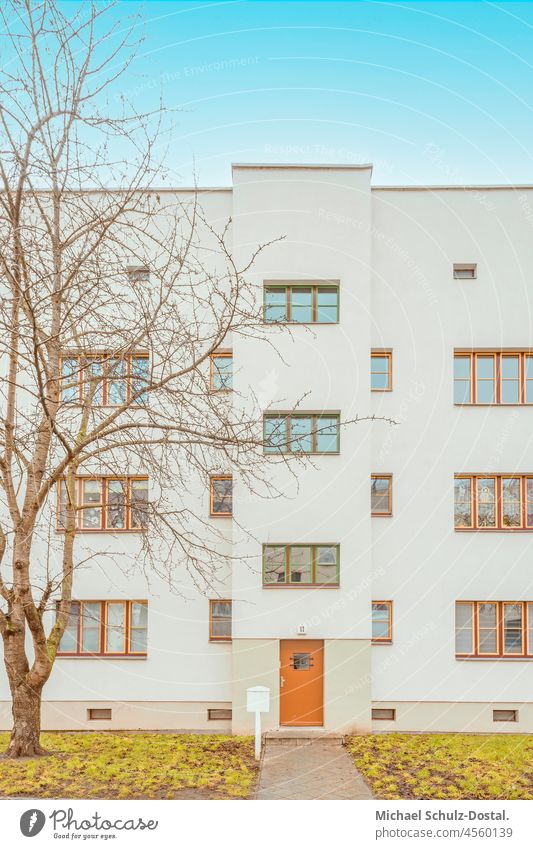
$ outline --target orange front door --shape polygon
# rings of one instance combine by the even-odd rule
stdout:
[[[302,640],[290,641],[280,641],[280,724],[287,726],[323,726],[323,641],[311,640]]]

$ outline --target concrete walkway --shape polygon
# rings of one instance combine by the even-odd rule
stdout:
[[[266,738],[256,798],[262,800],[357,799],[373,799],[372,792],[361,776],[343,745],[341,737],[314,739],[270,739]]]

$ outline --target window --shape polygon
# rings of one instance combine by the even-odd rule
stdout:
[[[87,711],[87,720],[112,720],[112,708],[88,708]]]
[[[268,285],[264,286],[264,321],[270,323],[317,323],[330,324],[339,322],[339,285],[303,284],[279,285]]]
[[[338,453],[340,449],[340,419],[338,414],[328,413],[320,414],[308,413],[289,414],[277,413],[264,415],[264,451],[271,454],[288,453],[321,454]]]
[[[142,390],[149,384],[149,356],[143,353],[120,356],[115,356],[109,353],[96,353],[79,356],[74,354],[63,356],[61,362],[61,400],[68,404],[78,404],[89,402],[93,406],[120,406],[126,403],[142,406],[148,404],[148,392]]]
[[[145,656],[147,652],[147,601],[72,601],[68,621],[58,649],[58,655],[77,656],[109,655],[114,656]]]
[[[388,351],[378,351],[376,350],[371,352],[371,392],[392,391],[392,352]]]
[[[456,475],[454,482],[454,522],[456,530],[533,530],[533,476],[523,475]]]
[[[456,279],[475,279],[477,275],[477,265],[474,263],[458,263],[453,265],[453,277]]]
[[[509,351],[490,352],[473,351],[469,352],[455,352],[454,357],[454,404],[504,405],[533,404],[533,353],[528,351],[523,352]]]
[[[317,544],[313,545],[299,544],[274,544],[263,546],[263,583],[264,587],[283,586],[297,587],[314,586],[339,586],[339,546],[335,544]]]
[[[512,709],[494,709],[493,712],[493,722],[518,722],[518,710]]]
[[[148,267],[144,266],[130,266],[127,270],[128,280],[130,284],[148,284],[150,281],[150,271]]]
[[[232,517],[232,476],[214,476],[210,478],[210,515],[214,517]]]
[[[76,512],[75,523],[78,531],[106,531],[111,532],[120,531],[145,530],[148,524],[148,477],[126,477],[122,478],[102,477],[77,477],[74,483],[76,502],[75,506]],[[67,510],[68,494],[65,480],[61,480],[58,485],[58,530],[64,530],[67,523]]]
[[[371,515],[376,516],[392,516],[392,475],[388,474],[384,475],[371,475]]]
[[[233,357],[231,352],[218,352],[212,354],[210,358],[210,388],[214,391],[228,391],[232,390],[233,370]]]
[[[377,643],[390,643],[392,640],[392,601],[372,601],[372,642]]]
[[[456,603],[456,621],[455,625],[456,647],[456,655],[463,657],[500,657],[510,659],[514,657],[533,657],[533,602],[511,602],[461,601]]]
[[[391,708],[373,708],[371,714],[373,720],[382,720],[395,721],[396,717],[396,713],[395,709]]]
[[[232,709],[224,708],[208,708],[208,720],[223,720],[230,721],[232,718]]]
[[[210,641],[231,641],[232,635],[232,600],[209,600],[210,618],[210,626],[209,637]]]

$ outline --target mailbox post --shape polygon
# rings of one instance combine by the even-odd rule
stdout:
[[[261,713],[265,713],[269,712],[270,706],[270,688],[259,685],[247,689],[247,712],[255,713],[255,759],[259,761],[261,752]]]

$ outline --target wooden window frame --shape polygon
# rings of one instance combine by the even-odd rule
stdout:
[[[529,601],[509,600],[502,601],[488,600],[458,600],[455,604],[455,610],[460,605],[469,605],[471,609],[472,633],[472,652],[461,652],[455,651],[456,658],[460,659],[489,660],[494,659],[507,661],[533,659],[533,645],[530,645],[529,636],[530,632],[533,628],[533,602]],[[484,604],[496,605],[496,643],[497,647],[495,652],[480,652],[479,611],[479,607]],[[521,627],[521,652],[511,652],[505,650],[505,608],[509,605],[520,605],[522,610]],[[457,625],[454,632],[457,633]]]
[[[144,359],[150,366],[150,356],[147,351],[139,350],[124,355],[116,354],[110,351],[92,352],[70,352],[66,351],[61,355],[60,370],[61,396],[63,391],[63,362],[67,360],[78,360],[77,378],[72,384],[72,388],[77,387],[76,393],[77,398],[69,401],[61,399],[61,404],[66,407],[83,405],[85,401],[85,387],[89,385],[90,378],[86,374],[92,363],[101,362],[103,371],[100,384],[101,403],[90,403],[93,408],[118,408],[125,404],[137,406],[141,408],[148,406],[148,397],[141,402],[142,391],[136,401],[132,401],[133,393],[133,382],[139,378],[133,373],[133,361],[137,359]],[[125,380],[125,401],[118,404],[109,403],[109,384],[117,380]],[[122,360],[126,363],[125,374],[116,378],[110,375],[110,364],[116,360]],[[150,390],[143,390],[148,396]]]
[[[121,599],[108,599],[104,600],[98,599],[72,599],[71,604],[79,605],[79,611],[77,619],[77,646],[75,652],[67,652],[57,649],[57,657],[66,657],[87,658],[97,657],[126,658],[147,658],[147,651],[140,652],[132,651],[131,647],[132,625],[131,627],[132,616],[131,612],[133,604],[144,604],[148,610],[148,600],[138,599],[127,600]],[[107,609],[109,604],[121,604],[125,605],[124,626],[124,650],[120,652],[112,652],[106,651],[106,643],[108,624],[108,618]],[[83,613],[83,607],[87,604],[100,604],[100,622],[99,651],[95,652],[84,651],[82,643]],[[142,630],[138,628],[134,630]]]
[[[219,388],[214,385],[215,371],[215,360],[221,358],[231,358],[232,364],[232,373],[231,377],[233,382],[233,353],[231,349],[225,350],[221,349],[214,352],[210,355],[210,366],[209,387],[211,392],[220,393],[231,393],[233,390],[233,386],[229,387]]]
[[[393,514],[393,498],[392,494],[393,480],[393,475],[390,473],[373,473],[371,476],[371,485],[374,480],[388,480],[388,507],[386,511],[373,512],[371,508],[371,517],[391,517]]]
[[[396,721],[396,708],[371,708],[371,719],[374,721]],[[378,715],[376,714],[380,713],[388,712],[390,714],[388,716]]]
[[[338,282],[323,281],[318,283],[301,281],[297,282],[287,282],[265,281],[263,285],[263,323],[270,325],[283,324],[328,326],[340,324],[340,286]],[[311,289],[312,295],[312,320],[308,322],[293,321],[291,317],[291,293],[293,289]],[[317,321],[318,307],[318,289],[328,289],[335,290],[337,294],[337,316],[336,321],[326,322]],[[271,321],[267,320],[267,290],[285,291],[285,305],[286,319],[279,321]]]
[[[115,475],[96,476],[90,475],[80,475],[75,478],[76,498],[76,533],[144,533],[149,525],[136,527],[132,523],[132,485],[134,481],[141,481],[149,483],[149,477],[144,475],[127,476]],[[110,504],[108,498],[108,489],[109,481],[122,481],[125,485],[125,528],[107,527],[107,514]],[[100,502],[96,504],[84,504],[83,499],[83,481],[100,481]],[[90,506],[100,510],[100,528],[86,528],[82,526],[84,509],[90,509]],[[57,484],[56,523],[56,531],[64,534],[65,528],[61,526],[61,506],[62,488],[65,484],[65,479],[60,479]]]
[[[304,590],[314,588],[331,589],[329,588],[338,589],[340,585],[340,544],[324,542],[317,543],[297,542],[289,543],[269,542],[262,545],[262,585],[264,589],[297,589]],[[290,548],[300,548],[301,547],[311,548],[311,572],[312,580],[306,583],[300,582],[291,582],[290,577]],[[284,565],[285,577],[285,582],[265,582],[266,549],[271,547],[285,548],[285,561]],[[317,555],[316,548],[333,548],[337,551],[336,558],[336,580],[329,582],[317,582],[316,578],[317,572]]]
[[[392,360],[393,352],[389,349],[371,349],[371,392],[391,392],[393,388],[393,374],[392,369],[393,365]],[[379,358],[387,358],[387,384],[386,388],[372,388],[372,374],[383,374],[386,372],[374,371],[372,362],[374,358]]]
[[[331,412],[299,411],[298,413],[284,412],[269,412],[264,414],[263,419],[263,440],[264,452],[270,456],[284,455],[327,456],[335,456],[340,454],[340,413],[335,411]],[[292,442],[291,435],[291,426],[292,420],[300,418],[311,418],[311,432],[312,450],[307,452],[291,450],[289,446]],[[337,446],[335,451],[317,451],[317,434],[321,430],[319,422],[320,418],[327,418],[336,419],[337,427]],[[267,435],[266,431],[267,421],[274,419],[285,420],[285,450],[278,450],[266,451],[267,443]]]
[[[460,473],[454,475],[454,480],[470,480],[471,494],[471,515],[472,521],[470,526],[459,526],[455,524],[455,491],[454,495],[454,531],[461,532],[492,533],[496,532],[515,533],[527,533],[533,531],[533,522],[528,525],[528,480],[533,480],[533,475],[529,473],[474,473],[470,474]],[[493,479],[495,486],[495,526],[479,526],[478,507],[478,482],[485,479]],[[508,526],[503,524],[503,481],[509,479],[519,479],[520,505],[520,524],[516,526]]]
[[[523,406],[533,406],[533,399],[527,402],[527,366],[528,358],[533,358],[533,350],[527,349],[516,350],[512,349],[490,350],[479,349],[475,350],[464,350],[456,349],[454,353],[454,358],[470,358],[470,400],[465,402],[454,402],[454,406],[502,406],[506,407]],[[493,357],[494,391],[494,400],[490,402],[481,402],[477,400],[478,390],[477,366],[479,358],[488,358]],[[513,357],[518,359],[518,401],[503,401],[503,385],[505,381],[516,379],[503,377],[502,360]]]
[[[227,480],[232,481],[232,507],[233,505],[233,479],[232,475],[212,475],[209,480],[210,496],[210,518],[232,518],[233,514],[233,510],[230,512],[215,512],[213,508],[214,506],[214,481]]]
[[[392,645],[393,633],[393,600],[373,600],[371,603],[371,608],[372,612],[375,605],[385,605],[388,610],[388,633],[386,637],[377,637],[371,636],[371,643],[376,645],[385,644]],[[373,618],[371,621],[371,626],[373,623]]]
[[[221,642],[232,643],[232,636],[218,636],[213,634],[213,609],[215,604],[220,603],[224,603],[232,605],[232,599],[217,599],[209,599],[209,642]],[[233,608],[230,617],[230,632],[232,629],[232,620]],[[217,618],[222,618],[226,619],[228,617],[214,617]]]

